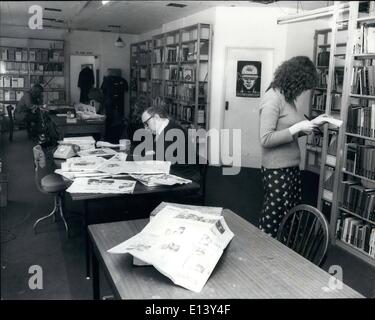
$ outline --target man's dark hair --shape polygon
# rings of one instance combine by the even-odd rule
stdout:
[[[150,107],[146,109],[145,112],[147,112],[150,116],[159,115],[160,118],[164,118],[167,119],[169,118],[168,114],[165,110],[164,108],[160,107]]]
[[[304,91],[314,88],[318,82],[318,75],[315,67],[312,61],[306,56],[296,56],[282,63],[275,71],[274,78],[269,87],[267,91],[271,88],[275,89],[279,89],[284,96],[286,101],[292,104],[296,98]]]

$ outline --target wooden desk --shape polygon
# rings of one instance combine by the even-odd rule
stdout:
[[[101,139],[105,138],[104,137],[105,125],[105,121],[95,121],[77,120],[77,123],[66,123],[66,117],[59,117],[55,115],[50,116],[56,126],[61,139],[68,135],[74,135],[78,134],[83,135],[100,134]]]
[[[121,255],[108,253],[107,250],[137,234],[148,223],[148,219],[128,221],[94,225],[89,225],[89,233],[94,247],[93,264],[93,282],[94,300],[99,298],[99,284],[98,271],[99,263],[103,269],[116,297],[120,299],[256,299],[283,298],[364,298],[359,293],[344,284],[342,290],[326,291],[331,275],[321,269],[229,210],[224,210],[223,214],[228,225],[235,235],[223,254],[207,283],[200,293],[195,293],[181,287],[174,285],[172,281],[160,273],[153,267],[137,267],[132,265],[133,257],[128,254]],[[167,204],[163,203],[155,210],[160,210]]]
[[[147,187],[137,181],[133,194],[92,194],[84,193],[86,194],[71,193],[69,194],[73,201],[83,201],[84,209],[84,222],[86,245],[86,278],[90,278],[90,253],[91,251],[88,230],[89,221],[90,207],[96,200],[103,199],[112,199],[117,198],[130,199],[135,196],[143,195],[147,195],[154,196],[166,194],[171,195],[182,195],[186,196],[197,192],[200,190],[200,186],[197,182],[192,182],[184,185],[164,186]],[[123,179],[131,180],[135,180],[129,177],[128,177]]]

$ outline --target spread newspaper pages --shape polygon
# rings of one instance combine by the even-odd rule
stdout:
[[[115,179],[91,178],[76,178],[70,187],[66,191],[70,193],[105,193],[114,194],[133,193],[135,187],[136,181]]]
[[[200,292],[207,281],[221,256],[223,251],[234,236],[224,220],[224,217],[218,214],[209,214],[186,208],[171,205],[167,205],[155,216],[154,216],[142,231],[133,237],[107,251],[114,254],[121,254],[128,253],[148,264],[152,265],[160,272],[169,278],[176,284],[195,292]]]

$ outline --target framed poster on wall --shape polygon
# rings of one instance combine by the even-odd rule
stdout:
[[[261,78],[261,61],[237,61],[237,73],[236,96],[239,97],[253,97],[260,98]]]

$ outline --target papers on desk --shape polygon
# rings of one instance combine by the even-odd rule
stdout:
[[[115,179],[90,178],[76,178],[70,187],[66,191],[70,193],[90,193],[113,194],[118,194],[133,193],[136,183],[135,181]]]
[[[96,108],[93,106],[80,103],[74,106],[76,113],[78,117],[84,120],[89,120],[104,121],[105,119],[105,115],[101,115],[96,113]]]
[[[151,161],[153,160],[145,161],[125,161],[121,162],[117,161],[113,161],[113,157],[109,161],[105,162],[97,168],[97,170],[105,173],[112,174],[128,173],[129,174],[168,174],[170,170],[171,162],[167,161]]]
[[[129,175],[143,184],[149,187],[161,185],[167,185],[169,186],[177,184],[185,184],[193,182],[191,181],[193,180],[186,179],[170,174],[131,174]]]
[[[83,137],[68,137],[63,139],[62,143],[65,144],[74,144],[79,146],[81,152],[82,151],[87,150],[95,148],[95,139],[91,136],[85,136]]]
[[[88,172],[94,172],[98,171],[97,168],[98,167],[106,160],[100,157],[94,156],[87,156],[85,157],[80,157],[70,158],[61,164],[61,170],[65,172],[74,171],[79,172],[83,171]]]
[[[168,205],[152,219],[140,233],[107,251],[111,253],[118,254],[130,253],[136,258],[153,265],[156,269],[169,278],[176,284],[186,288],[195,292],[200,292],[211,274],[221,256],[223,251],[234,236],[221,215],[213,214],[207,214],[189,209]]]
[[[111,149],[107,148],[101,148],[97,149],[93,148],[91,149],[85,150],[78,152],[78,155],[82,157],[87,156],[104,156],[115,155],[117,152]]]

